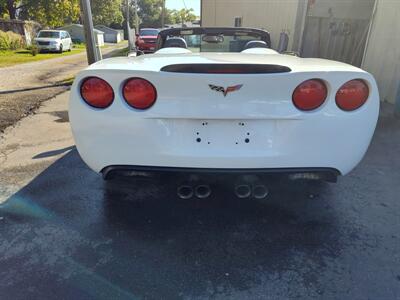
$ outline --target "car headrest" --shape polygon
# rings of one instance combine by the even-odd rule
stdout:
[[[160,49],[153,54],[184,54],[191,53],[193,52],[188,49],[173,47],[167,47],[169,48],[164,48]]]
[[[247,43],[244,48],[244,50],[254,48],[268,48],[268,46],[266,42],[257,40],[255,41],[251,41],[247,42]]]
[[[175,47],[176,48],[187,48],[187,44],[185,40],[183,38],[179,37],[173,37],[166,40],[163,48]]]
[[[278,54],[278,52],[272,49],[268,48],[249,48],[251,49],[246,49],[242,51],[241,52],[241,53],[252,54]]]

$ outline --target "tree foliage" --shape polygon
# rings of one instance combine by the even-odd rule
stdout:
[[[100,24],[103,25],[109,25],[114,23],[121,24],[123,20],[122,9],[121,9],[123,4],[121,0],[92,0],[91,3],[92,7],[92,11],[93,23],[96,25]]]
[[[38,22],[45,26],[54,27],[61,26],[67,23],[75,22],[79,20],[80,12],[79,0],[0,0],[0,17],[5,15],[12,19],[33,20]]]
[[[153,27],[157,28],[161,27],[162,11],[162,0],[138,0],[138,12],[141,22],[141,27]],[[196,20],[196,16],[193,9],[187,9],[175,10],[165,9],[165,24],[178,24],[186,22],[190,22]]]
[[[5,0],[0,0],[0,18],[4,18],[9,17],[7,7],[6,9],[6,4]]]
[[[0,0],[0,17],[8,16],[12,19],[34,20],[46,27],[58,27],[72,23],[79,23],[80,19],[80,0]],[[112,25],[114,27],[119,27],[124,23],[126,7],[125,6],[125,0],[91,0],[93,20],[94,24]],[[138,16],[140,21],[141,27],[161,27],[162,12],[163,0],[137,0],[138,8]],[[170,10],[166,8],[165,15],[165,24],[179,24],[197,19],[192,9]],[[130,20],[131,28],[135,23],[134,0],[130,0]]]
[[[194,11],[191,7],[191,9],[187,9],[175,10],[169,11],[170,15],[170,18],[172,22],[172,24],[177,24],[181,23],[182,24],[186,22],[191,22],[195,21],[197,17],[196,16],[194,13]]]
[[[38,22],[44,26],[51,27],[59,27],[65,24],[75,23],[79,21],[80,11],[79,0],[25,0],[25,5],[19,15],[26,19],[33,20]]]
[[[11,19],[16,19],[33,20],[38,22],[44,26],[51,27],[58,27],[67,24],[79,22],[80,16],[80,0],[0,0],[0,15],[8,14]],[[91,0],[93,20],[95,24],[103,24],[108,25],[112,23],[122,23],[123,18],[122,15],[121,6],[122,0]]]
[[[0,17],[7,17],[12,19],[16,19],[18,9],[22,8],[24,5],[23,1],[13,0],[0,0]]]
[[[141,27],[160,27],[161,21],[162,3],[164,2],[161,0],[137,0],[138,2],[138,14],[141,21]]]

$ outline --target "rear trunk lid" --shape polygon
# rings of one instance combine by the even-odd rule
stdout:
[[[258,54],[230,53],[200,53],[183,55],[165,54],[144,55],[137,58],[124,58],[106,59],[87,68],[95,74],[99,74],[99,69],[104,74],[109,74],[115,91],[119,90],[122,82],[131,77],[140,77],[149,81],[156,87],[158,96],[156,104],[149,110],[139,112],[142,117],[152,118],[227,119],[241,120],[246,119],[297,119],[303,113],[296,109],[292,103],[292,94],[295,88],[303,81],[314,78],[320,78],[329,84],[349,78],[359,77],[366,72],[357,68],[341,63],[318,59],[305,59],[287,55],[273,54],[262,55]],[[359,73],[354,76],[353,72]]]

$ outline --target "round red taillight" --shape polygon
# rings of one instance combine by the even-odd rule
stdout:
[[[114,93],[112,87],[104,80],[97,77],[88,77],[82,82],[80,90],[82,97],[87,104],[93,107],[98,108],[104,109],[111,105],[114,99]]]
[[[140,78],[132,78],[127,80],[123,87],[123,96],[126,102],[132,107],[138,109],[147,109],[151,107],[155,102],[157,97],[157,93],[155,87],[148,81],[144,79]]]
[[[299,85],[295,89],[292,96],[292,100],[295,106],[299,109],[304,111],[308,111],[313,110],[321,106],[324,102],[327,96],[327,90],[326,86],[322,80],[318,79],[312,79],[303,82]]]
[[[351,111],[356,109],[360,107],[367,101],[369,94],[369,89],[367,85],[364,81],[359,79],[351,80],[340,87],[336,94],[336,103],[339,108],[346,111]]]

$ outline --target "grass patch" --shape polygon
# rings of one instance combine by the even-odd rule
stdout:
[[[125,48],[119,49],[115,51],[112,53],[112,57],[127,56],[127,55],[129,52],[129,48],[127,47]]]
[[[63,56],[67,56],[81,52],[85,50],[85,47],[81,48],[74,48],[71,52],[55,53],[39,53],[35,56],[32,56],[30,50],[20,49],[22,50],[11,51],[13,50],[0,51],[0,68],[14,65],[18,64],[31,62],[49,59]]]
[[[86,44],[84,43],[73,43],[73,49],[86,49]]]

